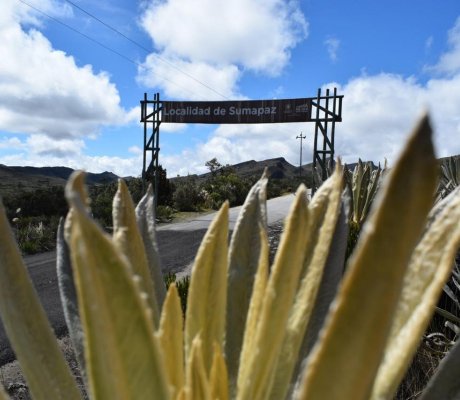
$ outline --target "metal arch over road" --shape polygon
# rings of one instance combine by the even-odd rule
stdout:
[[[273,123],[282,123],[311,121],[311,112],[312,98],[300,98],[299,99],[269,100],[233,101],[209,102],[179,102],[163,101],[162,106],[161,121],[172,123],[193,123],[216,124],[232,124]]]
[[[315,170],[319,164],[322,181],[328,177],[328,160],[333,164],[335,149],[335,122],[342,122],[342,103],[343,95],[338,95],[335,87],[331,94],[328,88],[325,95],[320,94],[322,89],[318,89],[317,97],[274,100],[211,101],[202,102],[180,101],[160,101],[160,94],[156,93],[153,100],[148,100],[146,92],[141,103],[141,121],[144,125],[144,151],[142,177],[145,190],[146,181],[153,181],[156,195],[158,191],[159,154],[160,148],[159,138],[161,122],[174,123],[234,124],[275,123],[306,122],[315,122],[314,139],[313,164]],[[319,185],[316,181],[313,190]]]

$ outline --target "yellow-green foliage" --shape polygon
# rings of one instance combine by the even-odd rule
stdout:
[[[171,284],[165,297],[156,247],[151,191],[135,209],[124,183],[120,184],[114,203],[114,235],[109,236],[91,219],[81,173],[72,177],[65,192],[71,208],[66,224],[65,239],[68,245],[78,300],[77,326],[76,345],[83,349],[89,396],[93,399],[190,399],[251,400],[284,398],[329,400],[392,399],[432,314],[443,285],[448,278],[454,254],[460,243],[460,195],[455,195],[426,230],[425,221],[432,205],[437,171],[428,119],[423,118],[410,138],[396,165],[388,175],[375,200],[354,253],[348,262],[344,278],[338,287],[345,250],[342,225],[347,221],[342,203],[343,169],[340,163],[309,203],[303,185],[296,192],[273,265],[268,266],[268,243],[266,229],[266,178],[262,177],[249,194],[228,244],[228,203],[224,204],[205,235],[193,265],[185,321],[183,317],[176,285]],[[5,327],[34,397],[38,399],[65,399],[80,398],[76,386],[57,346],[21,259],[2,209],[0,215],[0,310]],[[69,263],[64,256],[59,259],[62,267]],[[337,292],[326,317],[327,304]]]

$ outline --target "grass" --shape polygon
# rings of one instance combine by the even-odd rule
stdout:
[[[58,217],[21,217],[14,220],[12,226],[17,242],[22,254],[27,255],[49,251],[55,248],[56,244],[56,236],[58,221]]]

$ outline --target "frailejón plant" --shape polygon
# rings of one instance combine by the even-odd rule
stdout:
[[[453,257],[460,242],[460,195],[454,196],[425,230],[426,218],[431,208],[437,173],[428,118],[423,118],[381,188],[342,279],[348,220],[343,198],[343,168],[338,162],[335,171],[308,203],[305,187],[298,188],[273,265],[268,266],[268,245],[266,229],[266,177],[262,178],[250,191],[228,245],[228,205],[224,204],[204,237],[192,270],[185,322],[175,284],[171,284],[165,296],[156,244],[151,191],[135,209],[123,181],[114,200],[114,234],[108,237],[91,218],[82,174],[73,175],[65,192],[71,209],[60,231],[59,268],[62,277],[61,290],[72,339],[80,354],[90,399],[284,399],[392,399],[432,314],[442,288],[450,273]],[[35,399],[79,399],[80,395],[60,352],[15,244],[3,210],[0,211],[0,315]],[[458,396],[458,374],[448,375],[459,363],[458,351],[455,347],[437,378],[430,385],[425,399],[436,399],[438,389]],[[8,398],[2,390],[0,398]]]
[[[386,166],[386,161],[383,169],[379,166],[375,169],[372,168],[372,163],[369,162],[363,163],[360,158],[352,173],[345,165],[344,173],[346,186],[347,186],[350,193],[350,210],[351,208],[350,221],[361,226],[364,222],[370,210],[372,203],[381,184],[381,180],[387,169]]]

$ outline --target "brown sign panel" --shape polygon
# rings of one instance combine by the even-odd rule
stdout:
[[[312,98],[299,98],[295,99],[269,100],[232,101],[210,102],[197,102],[163,101],[162,104],[161,121],[173,123],[194,123],[227,124],[274,123],[301,122],[311,121],[311,112]]]

